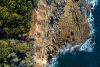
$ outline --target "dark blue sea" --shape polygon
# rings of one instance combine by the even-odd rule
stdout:
[[[60,55],[58,59],[57,60],[58,64],[54,67],[100,67],[100,0],[98,1],[98,5],[95,6],[94,10],[92,10],[92,11],[94,18],[94,23],[93,21],[94,25],[94,29],[96,30],[94,35],[95,37],[94,41],[95,41],[96,44],[95,45],[93,52],[83,52],[85,51],[81,52],[77,52],[76,54],[67,53],[63,55]]]

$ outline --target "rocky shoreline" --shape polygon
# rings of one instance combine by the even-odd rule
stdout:
[[[91,8],[92,7],[88,4],[87,4],[85,0],[39,0],[38,3],[38,7],[37,9],[33,9],[32,14],[32,22],[31,27],[29,33],[29,37],[34,39],[33,43],[33,47],[32,45],[34,52],[32,57],[34,60],[34,67],[48,67],[49,61],[52,57],[53,56],[58,54],[59,50],[60,47],[65,44],[65,45],[70,44],[72,46],[74,46],[78,44],[82,43],[88,39],[89,38],[90,30],[87,19],[87,15],[89,12]]]

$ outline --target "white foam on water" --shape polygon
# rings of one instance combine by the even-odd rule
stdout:
[[[81,51],[89,52],[93,52],[94,46],[95,46],[95,42],[93,42],[91,38],[89,39],[83,44],[82,45],[79,49]]]
[[[58,54],[63,54],[63,55],[67,53],[65,52],[73,53],[73,50],[74,52],[77,47],[77,49],[80,48],[81,45],[70,46],[72,45],[68,43],[67,43],[64,45],[60,48],[59,48],[58,52],[60,53]]]
[[[90,14],[88,18],[89,25],[90,29],[90,34],[88,35],[92,38],[87,39],[81,46],[79,49],[80,51],[91,52],[93,51],[95,44],[96,43],[92,41],[95,31],[94,26],[93,20],[94,22],[94,20],[92,12],[90,12]]]
[[[86,0],[87,3],[92,5],[92,8],[93,10],[98,3],[98,0]]]
[[[57,58],[58,59],[57,57],[53,57],[50,62],[49,66],[47,67],[59,67],[57,66],[58,64]]]
[[[71,45],[66,44],[68,45],[63,45],[63,46],[59,48],[59,51],[58,49],[59,54],[65,54],[65,53],[70,51],[71,47]]]
[[[98,4],[98,0],[86,0],[88,4],[91,4],[92,6],[90,13],[87,20],[88,20],[89,25],[90,29],[90,35],[88,35],[92,38],[87,39],[82,45],[79,49],[80,51],[91,52],[93,51],[95,44],[96,43],[92,41],[94,40],[92,40],[95,32],[96,30],[94,28],[94,22],[93,24],[94,20],[94,17],[92,13],[92,10],[94,10],[96,5]]]

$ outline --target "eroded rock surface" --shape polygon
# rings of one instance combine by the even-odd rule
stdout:
[[[72,44],[73,45],[81,43],[87,39],[89,35],[90,31],[88,30],[90,30],[88,25],[87,18],[85,14],[87,12],[82,12],[81,14],[80,7],[81,6],[77,6],[77,3],[79,3],[75,0],[76,1],[71,0],[67,0],[66,6],[65,7],[64,12],[60,17],[59,25],[60,33],[59,38],[60,36],[59,40],[62,41],[60,42],[65,41]],[[85,10],[83,11],[87,11],[84,9],[86,8],[82,9],[82,11]],[[80,3],[84,1],[80,0],[82,1]]]
[[[32,14],[32,22],[31,27],[29,32],[29,36],[30,38],[34,38],[33,48],[34,50],[34,56],[33,54],[34,62],[34,67],[48,67],[48,59],[53,56],[58,54],[58,50],[60,46],[61,46],[63,42],[69,43],[73,46],[75,45],[83,42],[89,37],[90,29],[88,25],[86,13],[90,12],[89,11],[90,6],[86,4],[85,0],[39,0],[38,3],[38,7],[37,9],[33,9]]]

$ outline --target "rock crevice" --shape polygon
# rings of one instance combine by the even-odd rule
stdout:
[[[34,38],[33,44],[34,54],[33,56],[34,60],[34,67],[48,67],[48,59],[53,56],[58,54],[58,51],[60,47],[61,47],[64,42],[69,43],[70,43],[71,46],[73,46],[83,42],[89,37],[90,29],[88,25],[87,18],[85,14],[90,10],[87,10],[87,6],[89,7],[89,5],[83,5],[86,4],[85,1],[86,0],[39,0],[37,5],[38,7],[37,9],[33,9],[32,14],[32,22],[31,27],[29,33],[30,38]],[[84,8],[84,9],[82,8],[83,6]],[[81,4],[81,8],[80,6]]]

